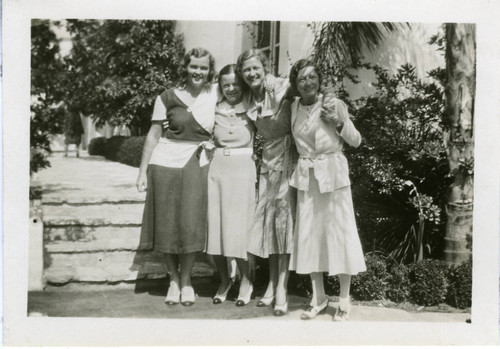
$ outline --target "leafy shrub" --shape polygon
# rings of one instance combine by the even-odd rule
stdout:
[[[410,295],[410,282],[408,277],[409,271],[408,266],[400,264],[396,264],[391,266],[389,270],[388,285],[386,293],[387,298],[392,301],[399,303],[404,302],[408,300]]]
[[[106,141],[105,152],[105,157],[110,160],[114,161],[118,161],[118,154],[120,150],[122,145],[127,137],[123,136],[114,136],[110,138],[109,137]]]
[[[100,137],[92,139],[89,144],[89,155],[98,155],[103,156],[108,160],[120,162],[130,166],[139,167],[142,155],[143,148],[146,136],[131,137],[119,136],[114,136],[110,138]]]
[[[436,305],[442,303],[446,297],[448,284],[446,276],[448,267],[445,262],[437,260],[424,260],[422,261],[414,262],[409,265],[410,297],[412,302],[419,305],[430,306]]]
[[[374,66],[376,76],[375,91],[372,95],[350,102],[356,107],[351,109],[355,125],[364,139],[359,148],[346,147],[345,151],[350,163],[353,186],[353,197],[359,225],[360,235],[365,250],[380,249],[392,255],[399,262],[412,262],[418,259],[422,247],[425,258],[438,258],[441,251],[444,231],[444,216],[445,192],[450,182],[447,158],[442,139],[443,121],[445,117],[445,103],[440,70],[429,72],[430,82],[422,82],[418,77],[413,66],[404,64],[393,77],[387,70]],[[417,237],[423,235],[423,240]]]
[[[89,143],[88,150],[89,155],[101,156],[105,156],[106,150],[106,138],[104,137],[97,137],[92,139]]]
[[[327,276],[325,273],[325,280],[324,282],[326,295],[327,294],[331,296],[336,296],[340,295],[340,284],[339,279],[337,275],[331,276]]]
[[[373,300],[384,299],[387,282],[389,275],[386,269],[386,263],[385,258],[377,254],[366,254],[365,259],[367,271],[359,274],[352,277],[351,293],[354,298],[360,300]]]
[[[130,137],[124,140],[119,149],[116,157],[119,162],[135,167],[139,167],[141,159],[146,136],[140,136],[136,137]]]
[[[288,285],[288,290],[292,292],[301,296],[308,297],[312,295],[312,285],[310,275],[297,274],[296,272],[292,271],[290,274]]]
[[[461,309],[471,307],[472,297],[472,261],[467,261],[455,267],[451,267],[448,272],[447,276],[449,283],[446,300],[449,305]]]

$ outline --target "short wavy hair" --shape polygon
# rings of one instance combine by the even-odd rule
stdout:
[[[293,65],[290,71],[289,78],[290,83],[292,90],[298,92],[297,88],[297,84],[296,82],[299,72],[303,69],[307,67],[313,67],[319,79],[319,85],[321,90],[322,82],[322,75],[321,71],[314,62],[311,61],[306,59],[300,59]]]
[[[192,57],[198,58],[207,57],[209,58],[209,71],[205,87],[208,87],[212,85],[215,79],[216,74],[215,69],[215,61],[213,55],[207,50],[203,48],[199,47],[198,48],[194,48],[186,52],[180,65],[178,69],[178,74],[180,78],[179,86],[185,86],[187,82],[187,68],[190,63]]]
[[[267,56],[262,50],[258,49],[249,49],[240,54],[237,60],[236,66],[237,68],[238,73],[242,76],[243,76],[242,72],[242,68],[243,62],[251,58],[255,57],[261,62],[263,66],[264,72],[267,76],[268,72],[268,58]]]
[[[221,96],[223,95],[221,83],[221,79],[223,75],[227,75],[233,73],[234,73],[237,78],[241,83],[241,87],[244,94],[248,92],[248,87],[244,82],[243,78],[242,77],[237,70],[237,68],[236,64],[229,64],[225,66],[219,71],[217,79],[218,83],[218,88]]]

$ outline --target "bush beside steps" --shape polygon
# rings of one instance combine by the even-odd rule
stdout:
[[[88,149],[89,155],[93,155],[104,156],[107,160],[116,161],[134,167],[139,167],[142,155],[143,146],[145,142],[146,136],[129,137],[121,136],[114,136],[110,138],[100,137],[94,138],[90,141]]]

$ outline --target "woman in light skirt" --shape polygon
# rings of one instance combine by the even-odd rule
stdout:
[[[366,270],[363,254],[355,220],[347,160],[342,151],[344,143],[357,147],[361,141],[361,137],[351,121],[345,103],[335,98],[324,98],[320,92],[321,74],[312,62],[300,59],[292,68],[290,75],[290,83],[301,95],[291,105],[291,120],[293,136],[300,156],[290,182],[298,190],[297,207],[293,248],[291,256],[290,268],[300,274],[310,274],[313,290],[311,305],[300,317],[305,320],[314,318],[319,314],[325,312],[329,302],[324,290],[323,273],[340,276],[340,296],[339,305],[333,319],[337,321],[344,321],[348,319],[350,307],[349,294],[351,276]]]

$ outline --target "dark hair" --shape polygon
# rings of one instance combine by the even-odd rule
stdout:
[[[187,82],[187,67],[190,63],[192,57],[198,58],[207,57],[209,58],[209,71],[207,79],[206,87],[210,86],[213,82],[215,77],[215,61],[211,53],[205,49],[198,47],[199,48],[194,48],[186,52],[180,65],[178,69],[178,73],[180,78],[180,86],[185,86]]]
[[[297,87],[296,81],[299,73],[301,70],[307,67],[313,67],[319,79],[319,85],[321,89],[322,81],[322,74],[320,70],[312,61],[305,59],[301,59],[295,63],[292,67],[290,71],[290,74],[289,79],[292,90],[298,92]]]
[[[262,50],[258,49],[249,49],[240,54],[237,60],[237,61],[236,65],[238,73],[242,76],[242,68],[243,62],[253,57],[255,57],[262,63],[265,75],[266,74],[268,74],[267,66],[268,64],[268,59],[266,55]]]
[[[242,77],[237,70],[237,68],[236,64],[228,64],[221,69],[218,74],[218,87],[220,95],[222,96],[223,94],[221,83],[221,79],[223,75],[228,75],[234,73],[236,77],[241,83],[242,92],[245,94],[248,90],[248,86],[244,83],[244,81]]]

